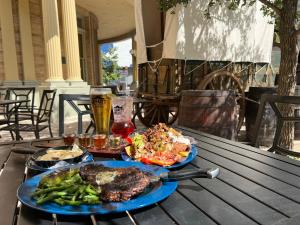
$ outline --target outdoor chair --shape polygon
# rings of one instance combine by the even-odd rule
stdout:
[[[0,88],[0,100],[4,100],[9,99],[9,93],[7,88]],[[6,108],[8,107],[5,107],[1,106],[0,109],[0,115],[5,115],[6,113]],[[1,124],[1,119],[0,121],[0,126]]]
[[[53,138],[53,134],[51,128],[51,122],[50,120],[54,101],[56,93],[56,89],[53,90],[44,90],[42,96],[39,108],[38,109],[38,113],[36,114],[32,114],[34,118],[33,123],[31,124],[11,124],[3,128],[0,129],[2,130],[13,131],[17,129],[21,132],[34,132],[37,139],[41,138],[40,137],[40,132],[48,127],[50,135]]]
[[[272,146],[268,151],[277,153],[279,154],[300,157],[300,152],[296,152],[289,149],[284,148],[279,145],[280,141],[280,137],[284,122],[300,122],[300,116],[295,114],[292,116],[283,116],[278,106],[278,104],[300,105],[300,96],[283,96],[268,94],[263,94],[261,97],[261,104],[260,104],[254,127],[254,130],[257,131],[255,135],[252,140],[252,146],[259,147],[259,130],[262,123],[264,111],[266,104],[269,103],[275,113],[277,121],[276,127],[275,134]]]
[[[77,132],[78,134],[82,133],[83,125],[83,116],[86,115],[90,115],[91,117],[91,121],[88,127],[85,132],[89,132],[90,129],[94,127],[94,124],[91,111],[88,105],[84,103],[89,103],[90,97],[89,95],[71,94],[60,94],[59,97],[59,135],[61,136],[64,132],[64,114],[65,104],[64,104],[66,101],[77,114],[78,118],[78,123]],[[85,107],[84,108],[83,110],[80,106],[81,106]]]
[[[7,90],[7,94],[8,98],[6,99],[17,100],[28,100],[27,102],[21,103],[21,104],[18,109],[19,121],[27,120],[31,120],[32,124],[34,124],[34,107],[35,91],[35,87],[14,87],[12,88],[8,88]]]
[[[9,98],[8,93],[8,88],[3,87],[1,88],[0,89],[0,100],[8,99]]]
[[[10,108],[9,107],[8,105],[4,106],[1,106],[0,109],[0,126],[7,125],[9,125],[12,118],[14,114],[15,109],[14,107]],[[7,88],[0,88],[0,100],[8,100],[9,98],[9,92]],[[14,138],[12,131],[10,131],[10,134],[12,138],[13,140]]]

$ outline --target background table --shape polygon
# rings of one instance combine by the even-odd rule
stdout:
[[[18,115],[18,110],[22,103],[30,101],[28,100],[0,100],[0,105],[3,106],[8,106],[13,105],[13,106],[12,110],[13,109],[10,113],[11,115],[13,112],[14,116],[15,124],[17,125],[16,127],[18,128],[18,122],[19,124]],[[21,139],[19,131],[19,129],[16,129],[14,131],[16,135],[16,140],[20,140]],[[11,120],[10,122],[12,122]]]
[[[181,128],[185,135],[193,136],[197,140],[198,156],[187,168],[202,167],[219,167],[221,171],[219,178],[214,180],[204,179],[194,179],[180,182],[177,191],[165,200],[149,207],[125,213],[112,215],[99,215],[95,217],[98,224],[128,225],[132,224],[149,225],[157,224],[166,225],[183,224],[224,225],[281,224],[297,224],[297,216],[300,212],[300,162],[284,157],[273,154],[251,147],[210,135],[185,128]],[[77,217],[55,216],[30,209],[31,208],[17,205],[16,190],[25,177],[24,172],[24,165],[27,155],[17,154],[11,151],[13,145],[20,146],[28,144],[17,143],[19,144],[1,145],[0,150],[0,165],[3,169],[0,176],[0,225],[10,225],[15,223],[19,225],[53,224],[55,217],[59,225],[92,224],[90,217]],[[40,145],[49,141],[34,141],[31,145]],[[61,140],[51,140],[50,143],[61,144]]]

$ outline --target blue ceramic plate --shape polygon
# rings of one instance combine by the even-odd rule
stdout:
[[[25,181],[19,188],[17,192],[17,196],[20,201],[24,204],[32,208],[50,213],[60,214],[67,215],[80,215],[103,214],[123,212],[127,210],[131,210],[147,206],[155,203],[164,199],[170,195],[176,190],[177,186],[177,182],[160,182],[156,185],[150,188],[141,194],[137,197],[127,201],[119,202],[104,203],[92,205],[68,206],[61,206],[55,203],[50,202],[45,204],[37,205],[35,200],[31,198],[32,193],[34,192],[40,181],[43,176],[54,171],[52,170],[33,177]],[[123,167],[121,168],[131,167],[133,166],[139,168],[143,171],[149,172],[155,175],[158,175],[163,172],[167,172],[168,170],[157,166],[145,165],[139,162],[113,161],[99,161],[94,163],[103,165],[109,167],[118,168]],[[90,163],[78,165],[75,166],[65,167],[63,168],[76,168]]]
[[[196,156],[197,154],[197,150],[195,146],[196,145],[192,145],[192,147],[191,151],[187,157],[186,158],[186,159],[180,162],[178,162],[170,166],[166,166],[163,168],[172,169],[177,168],[185,165],[192,161]],[[125,161],[129,162],[133,162],[135,161],[132,157],[128,156],[126,152],[122,152],[121,155],[122,159]]]

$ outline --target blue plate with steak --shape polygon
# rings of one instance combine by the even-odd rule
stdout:
[[[19,188],[17,192],[17,196],[22,203],[33,208],[50,213],[69,215],[80,215],[103,214],[123,212],[127,210],[131,210],[147,206],[163,200],[173,193],[177,187],[177,180],[187,179],[196,177],[215,178],[218,174],[220,169],[199,169],[185,170],[169,172],[167,169],[151,165],[145,165],[139,162],[113,161],[100,161],[98,162],[88,163],[54,170],[43,173],[25,181]]]

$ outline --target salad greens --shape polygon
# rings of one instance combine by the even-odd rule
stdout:
[[[139,149],[144,147],[145,143],[144,139],[144,135],[140,134],[136,134],[133,138],[132,142],[135,147]]]

